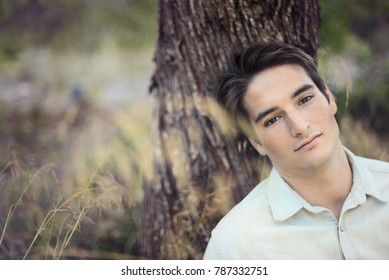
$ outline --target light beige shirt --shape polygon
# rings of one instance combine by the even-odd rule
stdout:
[[[287,184],[274,169],[268,178],[255,187],[252,191],[221,220],[214,230],[204,255],[204,259],[300,259],[304,260],[315,259],[389,259],[389,163],[358,157],[345,148],[353,170],[353,186],[344,203],[339,220],[326,208],[310,205]]]

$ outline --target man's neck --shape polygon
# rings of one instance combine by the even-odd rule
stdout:
[[[338,154],[332,158],[330,162],[320,169],[310,173],[305,176],[292,176],[281,174],[285,181],[301,196],[309,203],[312,205],[324,207],[328,209],[338,218],[340,217],[342,207],[345,200],[351,189],[352,183],[352,170],[343,148],[337,151]]]

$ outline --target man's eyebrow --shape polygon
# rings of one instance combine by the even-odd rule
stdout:
[[[270,114],[278,109],[280,107],[274,107],[270,108],[262,112],[258,113],[257,118],[256,116],[255,123],[256,123],[260,121],[262,119],[267,115]]]
[[[309,84],[304,84],[295,91],[292,94],[292,99],[296,97],[300,94],[309,89],[313,88],[313,85]]]
[[[255,123],[257,123],[267,115],[270,114],[280,108],[276,106],[259,113],[258,114],[255,120]],[[296,97],[307,90],[313,88],[313,85],[309,84],[304,84],[292,93],[292,99]]]

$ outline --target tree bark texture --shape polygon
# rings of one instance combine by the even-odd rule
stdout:
[[[259,41],[284,41],[298,46],[315,57],[318,46],[319,16],[319,1],[293,0],[264,0],[260,1],[236,0],[159,0],[158,19],[158,40],[154,59],[156,68],[151,80],[150,93],[153,99],[153,127],[152,136],[153,166],[152,175],[145,178],[143,203],[141,212],[140,251],[142,257],[148,259],[201,259],[213,228],[223,215],[245,196],[260,180],[261,159],[248,147],[239,147],[236,142],[237,132],[223,116],[210,100],[214,90],[217,75],[224,69],[231,46],[246,46]]]

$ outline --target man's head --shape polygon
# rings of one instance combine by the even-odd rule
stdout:
[[[295,64],[299,65],[305,70],[317,87],[327,98],[325,90],[326,86],[317,69],[314,59],[298,48],[291,45],[278,42],[271,42],[269,43],[259,43],[252,46],[239,52],[234,52],[230,58],[228,67],[220,77],[216,98],[233,119],[242,118],[247,120],[247,113],[242,104],[243,97],[250,83],[256,74],[272,67],[288,64]]]
[[[273,165],[281,174],[303,172],[319,168],[330,161],[335,150],[341,148],[339,137],[339,130],[334,116],[337,109],[333,96],[318,73],[314,60],[297,48],[281,43],[262,43],[251,47],[235,54],[228,69],[223,76],[220,83],[218,94],[218,100],[235,119],[243,118],[248,121],[250,128],[248,137],[254,148],[261,154],[269,157]]]

